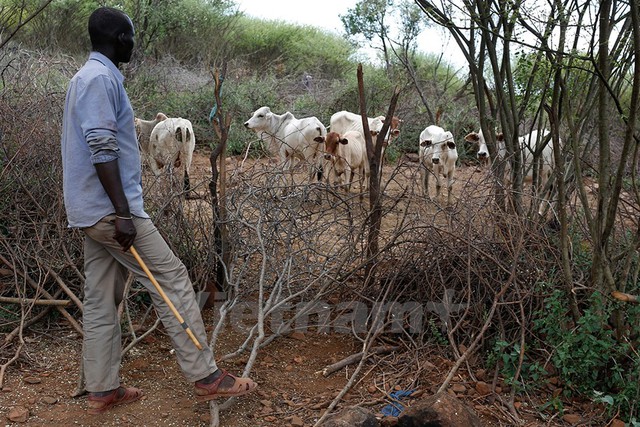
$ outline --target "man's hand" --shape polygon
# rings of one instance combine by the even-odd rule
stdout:
[[[114,238],[122,247],[124,252],[128,251],[134,242],[137,232],[136,228],[131,218],[123,218],[116,215],[115,225],[115,229]]]

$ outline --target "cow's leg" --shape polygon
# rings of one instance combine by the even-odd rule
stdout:
[[[351,188],[353,177],[353,172],[350,166],[345,167],[344,176],[344,185],[343,187],[346,192],[349,193]]]
[[[164,163],[153,158],[151,158],[149,164],[151,169],[153,173],[156,177],[160,176],[164,167]]]
[[[429,191],[428,187],[429,183],[429,177],[430,171],[424,163],[421,163],[420,168],[421,180],[421,184],[423,195],[425,198],[430,199]]]
[[[434,165],[434,171],[436,182],[436,198],[437,200],[440,196],[442,183],[441,182],[441,174],[442,176],[440,169],[442,168],[438,165]]]
[[[316,176],[318,171],[318,162],[314,159],[311,161],[304,160],[304,161],[309,163],[308,166],[309,167],[307,181],[310,185],[311,183],[312,185],[314,176]]]
[[[183,185],[183,189],[185,193],[189,193],[190,191],[190,180],[188,172],[185,169],[184,176]]]
[[[283,196],[288,194],[291,186],[293,186],[294,181],[293,177],[292,158],[289,154],[285,154],[285,160],[283,164],[282,171],[282,182],[281,180],[283,186],[282,193]]]
[[[449,171],[447,175],[447,204],[451,206],[452,189],[454,177],[453,179],[453,171]]]
[[[323,170],[325,177],[325,181],[327,186],[331,186],[332,180],[335,180],[335,174],[333,165],[331,161],[325,161],[324,164]]]

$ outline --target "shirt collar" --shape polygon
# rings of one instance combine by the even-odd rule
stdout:
[[[121,83],[124,81],[124,76],[121,72],[110,59],[101,53],[96,51],[91,51],[90,53],[89,60],[95,60],[101,63],[111,70]]]

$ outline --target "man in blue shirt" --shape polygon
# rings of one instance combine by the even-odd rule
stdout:
[[[133,110],[123,85],[124,77],[118,69],[119,64],[130,61],[134,45],[134,27],[130,18],[118,9],[103,7],[94,11],[89,19],[88,27],[92,48],[89,59],[70,81],[64,106],[62,145],[64,201],[70,227],[79,228],[84,232],[85,279],[83,309],[83,361],[90,413],[98,414],[116,405],[137,401],[143,394],[140,389],[120,385],[119,369],[121,360],[121,333],[117,307],[122,300],[128,270],[148,289],[157,312],[172,340],[179,364],[186,377],[195,384],[195,394],[202,400],[241,395],[254,391],[258,385],[249,378],[239,378],[217,368],[212,350],[205,344],[201,351],[197,348],[129,251],[133,243],[150,270],[200,343],[206,343],[207,337],[193,287],[185,266],[170,249],[144,210],[140,155],[135,131]]]

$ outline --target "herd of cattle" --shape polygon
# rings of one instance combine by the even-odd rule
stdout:
[[[328,129],[316,117],[296,118],[290,111],[280,115],[272,112],[269,107],[264,106],[256,110],[244,124],[246,128],[253,131],[278,154],[284,174],[293,182],[293,163],[297,158],[309,165],[307,180],[311,183],[315,176],[321,177],[324,172],[326,183],[340,186],[349,192],[355,175],[359,177],[361,194],[367,189],[369,169],[363,125],[361,115],[342,110],[332,115]],[[134,119],[141,150],[155,175],[160,175],[165,167],[171,166],[176,178],[184,178],[185,190],[188,190],[188,175],[195,146],[195,138],[191,122],[182,118],[170,118],[159,112],[153,120]],[[442,180],[446,180],[447,202],[451,203],[452,191],[458,154],[452,133],[438,126],[429,125],[420,133],[419,154],[421,185],[424,195],[429,198],[429,177],[434,175],[436,183],[436,198],[440,196]],[[533,175],[533,154],[548,133],[535,131],[518,139],[525,167],[525,179],[530,181]],[[553,146],[546,141],[541,147],[540,178],[540,188],[544,188],[551,175],[554,163]],[[481,131],[467,134],[464,139],[478,147],[477,157],[483,165],[490,161],[486,141]],[[383,144],[382,151],[399,135],[401,120],[393,116]],[[381,131],[386,117],[380,116],[368,119],[369,130],[374,140]],[[496,133],[497,160],[504,159],[507,153],[502,133]],[[539,207],[542,211],[544,200]]]

